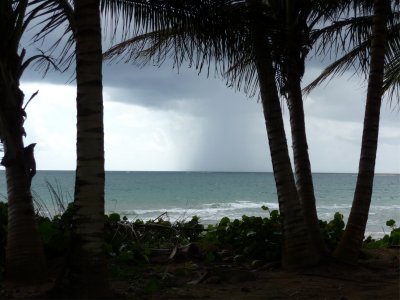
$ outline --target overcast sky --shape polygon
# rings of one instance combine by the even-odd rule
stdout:
[[[105,146],[106,170],[161,171],[272,171],[267,136],[261,106],[256,97],[249,99],[244,93],[228,88],[222,80],[203,74],[198,75],[196,70],[183,67],[178,72],[167,62],[160,68],[153,66],[141,68],[128,64],[105,64],[103,70],[105,129]],[[357,172],[359,158],[365,102],[366,86],[361,79],[352,77],[348,74],[323,85],[310,94],[304,101],[311,166],[314,172]],[[36,90],[40,92],[26,108],[28,117],[24,125],[27,133],[26,144],[36,142],[35,154],[38,170],[74,170],[76,165],[75,147],[76,143],[76,90],[74,82],[69,84],[71,74],[50,73],[44,78],[31,68],[23,75],[21,87],[27,100]],[[380,135],[377,157],[376,172],[400,173],[400,115],[398,107],[391,107],[384,101],[381,111]],[[313,62],[308,65],[304,81],[306,83],[317,76],[321,70],[320,64]],[[291,144],[287,107],[283,108],[289,148]],[[29,50],[31,46],[26,42],[22,46]]]
[[[262,109],[256,98],[249,99],[246,95],[226,87],[223,81],[212,77],[208,79],[203,75],[198,76],[196,70],[182,68],[179,73],[168,64],[160,68],[149,66],[142,69],[131,65],[118,64],[110,66],[106,64],[104,68],[105,148],[106,170],[192,171],[272,171]],[[316,90],[305,99],[306,124],[312,168],[314,172],[357,172],[360,148],[366,89],[361,80],[348,75],[332,81]],[[25,124],[27,134],[26,143],[36,142],[36,157],[38,170],[74,170],[76,163],[75,147],[76,141],[76,111],[75,106],[76,90],[74,84],[66,84],[68,77],[53,72],[43,79],[31,69],[22,79],[22,87],[27,99],[38,89],[39,93],[27,107],[28,118]],[[400,133],[398,108],[392,108],[385,102],[382,108],[379,145],[376,172],[400,173]],[[315,66],[309,68],[305,78],[306,82],[317,75],[321,69]],[[291,146],[287,107],[284,114],[288,142]]]

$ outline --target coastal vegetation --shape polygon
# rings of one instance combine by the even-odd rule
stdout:
[[[399,13],[397,0],[353,1],[263,1],[259,0],[237,1],[222,0],[218,1],[50,0],[1,1],[0,18],[2,37],[0,44],[0,138],[5,150],[1,163],[6,169],[8,192],[8,205],[0,204],[1,276],[5,275],[7,282],[24,286],[47,281],[46,262],[63,261],[55,276],[53,293],[60,292],[67,297],[86,298],[114,297],[110,289],[108,275],[122,266],[149,263],[156,258],[168,261],[180,256],[208,263],[223,262],[244,265],[249,269],[269,266],[293,270],[302,270],[344,262],[356,265],[363,253],[362,248],[399,247],[400,233],[393,220],[387,221],[392,233],[379,240],[364,237],[372,191],[379,129],[379,113],[385,89],[391,89],[388,97],[395,97],[399,88]],[[110,20],[109,25],[115,36],[120,31],[122,42],[105,53],[104,57],[161,64],[171,52],[175,65],[192,64],[201,71],[215,65],[216,72],[226,79],[228,84],[260,96],[264,115],[280,211],[264,208],[266,217],[243,216],[240,220],[221,219],[218,224],[204,227],[195,215],[190,221],[171,224],[163,215],[151,221],[129,220],[116,214],[104,215],[104,196],[105,174],[102,81],[102,32],[101,13]],[[319,78],[311,87],[330,74],[336,75],[353,65],[367,76],[368,85],[358,177],[352,209],[346,228],[342,215],[336,213],[333,220],[326,222],[318,220],[305,127],[301,81],[306,67],[305,61],[312,49],[321,55],[332,51],[344,55]],[[23,138],[26,134],[23,125],[26,117],[24,96],[19,87],[21,75],[28,65],[37,58],[54,67],[75,65],[77,92],[77,160],[74,201],[63,214],[49,218],[35,215],[30,188],[36,168],[33,152],[35,144],[24,147]],[[38,18],[40,27],[33,42],[46,40],[47,35],[64,24],[67,28],[51,49],[63,48],[56,61],[43,53],[25,60],[25,49],[19,49],[20,41],[30,22]],[[286,101],[289,110],[294,160],[294,172],[291,164],[282,115],[281,99]],[[148,290],[152,292],[159,283],[149,284]]]
[[[264,211],[264,217],[244,216],[240,219],[231,220],[227,217],[222,218],[217,224],[204,226],[198,217],[194,216],[184,221],[169,222],[167,212],[152,220],[144,221],[139,219],[129,220],[125,217],[115,213],[104,215],[105,240],[101,248],[105,250],[106,258],[106,267],[111,280],[130,281],[133,277],[140,276],[142,270],[155,265],[162,269],[166,265],[172,265],[177,264],[181,261],[186,262],[188,268],[196,268],[194,264],[202,264],[210,266],[220,266],[229,265],[228,271],[233,266],[255,271],[265,268],[279,268],[281,259],[282,235],[282,220],[277,210],[271,210],[265,207],[259,208]],[[74,207],[71,202],[65,212],[52,218],[36,215],[39,231],[49,266],[56,269],[52,276],[64,276],[66,260],[72,241]],[[363,241],[363,251],[358,255],[361,260],[369,259],[368,249],[383,249],[400,247],[400,230],[392,219],[385,224],[392,230],[389,234],[376,240],[369,236]],[[325,242],[331,250],[335,248],[343,234],[345,225],[341,214],[337,213],[331,221],[319,221],[320,228]],[[119,292],[139,296],[170,288],[167,278],[160,278],[155,281],[149,281],[145,287]],[[3,233],[7,231],[7,204],[0,202],[0,229]],[[0,278],[4,278],[5,240],[0,240]],[[64,290],[61,294],[72,295]],[[49,294],[50,299],[55,294]]]

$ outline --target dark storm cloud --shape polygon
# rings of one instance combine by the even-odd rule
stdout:
[[[184,63],[180,69],[174,68],[171,61],[167,61],[160,67],[149,64],[143,67],[128,63],[111,63],[106,61],[103,65],[103,86],[111,88],[111,98],[108,100],[119,102],[138,105],[155,109],[175,109],[177,106],[177,102],[190,98],[193,100],[206,97],[207,98],[214,94],[213,84],[223,85],[225,89],[225,81],[218,79],[212,74],[207,78],[206,69],[200,74],[193,68],[189,68]],[[52,71],[48,72],[43,79],[42,72],[38,72],[35,68],[28,68],[24,74],[23,79],[26,82],[39,82],[44,81],[48,83],[59,84],[69,84],[74,85],[74,65],[71,65],[69,69],[63,73]]]
[[[104,85],[113,88],[120,89],[112,96],[111,100],[121,102],[134,104],[153,108],[166,109],[175,108],[177,101],[190,98],[194,100],[201,98],[207,98],[213,95],[213,85],[224,85],[223,81],[214,79],[213,77],[207,78],[205,74],[198,75],[196,70],[182,67],[179,71],[172,69],[171,64],[165,63],[162,67],[148,66],[141,68],[129,64],[106,65],[104,69]]]
[[[154,66],[150,63],[143,68],[131,63],[118,63],[107,61],[103,62],[103,86],[122,90],[116,94],[109,100],[119,102],[130,103],[147,107],[162,109],[170,109],[176,107],[176,102],[182,99],[207,97],[213,92],[208,87],[209,83],[206,74],[207,70],[204,70],[199,76],[198,71],[193,68],[188,68],[188,63],[183,63],[180,69],[173,68],[172,60],[167,59],[161,67]],[[42,42],[33,43],[32,39],[41,27],[34,27],[29,29],[24,36],[20,47],[26,49],[28,57],[42,51],[56,60],[65,45],[66,39],[61,42],[58,48],[53,52],[50,51],[51,46],[61,37],[64,32],[66,26],[62,25],[49,35]],[[72,59],[69,69],[62,73],[54,70],[49,71],[43,79],[43,72],[38,71],[35,65],[25,71],[22,79],[26,82],[40,82],[44,81],[48,83],[59,84],[69,84],[74,85],[75,69],[75,65]],[[111,36],[108,35],[103,38],[103,51],[109,48]],[[65,66],[60,66],[61,69],[65,69]],[[213,74],[209,75],[213,80]],[[73,44],[71,51],[75,48]]]

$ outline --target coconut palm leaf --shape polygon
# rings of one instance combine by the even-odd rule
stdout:
[[[240,50],[243,44],[243,29],[238,25],[243,17],[243,1],[189,1],[185,2],[175,1],[158,1],[154,7],[146,7],[146,11],[150,10],[150,22],[145,18],[145,23],[141,20],[142,14],[140,9],[140,18],[129,20],[123,25],[124,39],[128,35],[136,37],[141,27],[145,35],[139,38],[131,38],[125,41],[119,46],[109,49],[106,53],[106,57],[123,56],[125,62],[129,61],[133,62],[140,57],[145,64],[162,53],[173,57],[174,63],[179,65],[187,58],[190,65],[195,65],[199,68],[208,62],[212,61],[217,65],[239,52],[231,49]],[[138,47],[129,48],[129,42],[137,43],[147,36],[149,49],[143,49],[145,55],[132,56],[130,52]],[[127,1],[132,5],[124,8],[128,10],[137,5],[141,6],[142,1]],[[127,15],[124,11],[114,12],[114,15],[118,14]],[[136,30],[129,32],[133,22]],[[149,35],[149,29],[158,33]],[[230,7],[231,3],[235,7]]]
[[[393,100],[393,99],[397,99],[397,105],[400,101],[400,45],[397,45],[396,51],[394,51],[390,58],[385,65],[385,72],[383,88],[390,100],[391,105]]]
[[[367,5],[368,9],[363,10],[369,15],[356,17],[346,20],[334,22],[331,26],[326,27],[319,31],[314,32],[313,38],[320,42],[319,46],[316,52],[319,55],[332,55],[333,52],[336,57],[343,55],[326,68],[320,75],[304,88],[303,92],[308,93],[327,79],[344,73],[350,71],[367,77],[369,69],[369,59],[371,42],[372,22],[372,17],[370,9]],[[397,0],[392,2],[392,12],[388,24],[388,35],[386,48],[385,65],[385,72],[384,91],[391,101],[394,97],[399,96],[399,82],[396,76],[397,67],[396,63],[400,46],[400,12]],[[326,47],[330,44],[334,45],[331,47]]]
[[[34,27],[37,31],[33,38],[33,42],[41,42],[50,34],[56,30],[61,30],[62,26],[64,28],[48,49],[53,56],[57,57],[59,65],[64,67],[65,69],[69,67],[73,61],[74,55],[73,47],[74,43],[75,22],[74,17],[73,0],[32,0],[29,4],[28,18],[32,20],[38,20]]]
[[[365,41],[356,48],[354,48],[343,56],[330,65],[315,79],[304,88],[303,92],[307,94],[311,92],[315,88],[320,85],[324,81],[338,75],[343,75],[347,71],[352,68],[357,72],[358,71],[364,73],[367,68],[368,70],[368,60],[364,59],[369,56],[369,50],[370,40]],[[359,58],[362,57],[362,59]]]
[[[167,18],[172,21],[157,24],[153,26],[157,30],[152,34],[145,33],[141,36],[128,39],[106,51],[105,58],[110,59],[117,57],[125,62],[136,62],[140,60],[142,64],[150,62],[160,63],[165,61],[165,57],[172,57],[175,66],[179,66],[185,61],[190,66],[195,66],[200,72],[206,64],[208,74],[212,65],[216,74],[224,76],[228,84],[239,89],[243,86],[245,91],[253,95],[257,85],[257,78],[254,74],[255,69],[253,64],[251,36],[248,23],[251,18],[251,12],[246,5],[245,1],[194,1],[179,7],[169,4],[170,1],[157,1],[163,4],[153,8],[160,13],[163,18]],[[278,28],[273,27],[279,25],[271,23],[270,11],[261,6],[257,8],[259,17],[264,18],[263,22],[270,32],[278,36]],[[140,54],[135,55],[131,52],[140,50]],[[140,1],[129,1],[133,4]]]

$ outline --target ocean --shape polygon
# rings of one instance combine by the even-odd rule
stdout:
[[[153,219],[164,213],[171,221],[188,219],[195,215],[199,216],[202,223],[207,224],[213,224],[225,216],[232,218],[239,218],[243,215],[263,216],[267,213],[260,208],[264,205],[272,209],[278,208],[274,179],[272,173],[230,172],[149,172],[109,171],[106,174],[105,208],[107,213],[116,212],[131,219]],[[336,211],[342,213],[347,219],[351,206],[356,180],[356,174],[341,174],[317,173],[313,175],[319,219],[330,220]],[[386,220],[393,219],[400,225],[400,175],[382,174],[376,174],[374,182],[374,189],[367,227],[367,233],[377,237],[391,230],[385,226]],[[59,210],[54,204],[46,182],[50,182],[66,202],[73,200],[75,171],[38,171],[33,180],[32,187],[35,197],[46,205],[40,207],[42,213],[56,214]],[[5,175],[4,171],[0,171],[0,187],[1,201],[5,201],[6,189]]]

